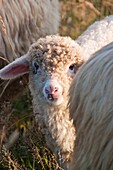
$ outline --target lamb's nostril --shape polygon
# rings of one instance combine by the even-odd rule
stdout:
[[[58,92],[58,88],[56,86],[54,92]]]
[[[45,92],[46,94],[50,94],[50,91],[46,88],[45,87]]]

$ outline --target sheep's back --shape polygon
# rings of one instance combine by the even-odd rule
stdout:
[[[86,55],[86,57],[84,59],[86,60],[94,53],[98,50],[100,49],[106,45],[112,42],[113,40],[113,15],[111,15],[106,17],[102,20],[98,21],[95,22],[86,29],[87,30],[82,33],[84,34],[82,34],[77,38],[76,42],[83,48],[84,52]]]
[[[74,121],[74,124],[76,128],[76,136],[75,147],[73,157],[73,162],[71,165],[71,170],[78,169],[84,169],[84,170],[88,169],[95,170],[93,169],[100,170],[100,169],[107,170],[113,170],[113,156],[112,158],[113,150],[113,136],[112,138],[113,130],[113,93],[112,89],[113,79],[113,43],[112,43],[106,46],[96,53],[95,53],[93,57],[88,60],[79,71],[74,80],[70,89],[70,112],[72,117]]]
[[[39,0],[31,0],[33,1],[28,0],[20,1],[22,0],[17,1],[11,0],[7,2],[7,0],[2,0],[0,3],[0,42],[1,46],[0,53],[0,67],[2,67],[9,62],[13,61],[16,58],[26,53],[30,45],[39,38],[51,34],[56,34],[58,31],[59,23],[60,19],[59,12],[59,4],[58,0],[54,1],[55,0],[49,0],[45,1]],[[4,60],[8,60],[9,61],[4,61]]]

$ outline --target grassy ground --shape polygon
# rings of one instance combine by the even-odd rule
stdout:
[[[21,89],[23,86],[20,79],[20,83],[19,85],[14,82],[14,87],[10,87],[5,91],[8,92],[1,96],[0,103],[0,145],[1,149],[0,160],[0,169],[3,170],[57,170],[61,170],[55,159],[54,155],[48,150],[45,144],[44,139],[36,125],[34,119],[32,111],[31,97],[29,91],[26,86],[26,93],[21,93]],[[93,22],[100,19],[109,14],[113,14],[113,0],[88,0],[90,1],[82,0],[60,0],[61,4],[61,23],[60,27],[59,32],[62,35],[70,36],[74,39],[79,35]],[[7,150],[2,147],[5,142]],[[24,80],[26,83],[26,78]],[[16,87],[19,89],[18,91]],[[13,92],[16,91],[16,93]]]

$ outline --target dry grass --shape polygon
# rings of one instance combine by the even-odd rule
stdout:
[[[54,156],[47,148],[44,141],[44,138],[37,127],[35,123],[32,111],[32,107],[30,94],[28,89],[25,89],[26,93],[22,93],[21,90],[27,82],[27,78],[20,78],[19,81],[13,81],[13,87],[9,85],[7,89],[7,84],[1,84],[0,89],[1,91],[2,87],[6,88],[4,92],[0,94],[1,97],[0,102],[0,147],[1,151],[0,158],[0,169],[5,170],[62,170],[57,163]],[[70,36],[74,39],[79,35],[93,22],[100,19],[109,14],[113,14],[113,0],[84,0],[60,0],[61,4],[61,18],[62,18],[59,32],[62,35]],[[6,148],[2,147],[5,146]]]
[[[72,37],[74,39],[79,35],[92,23],[96,20],[98,20],[108,15],[113,14],[113,0],[107,0],[109,1],[103,0],[71,0],[73,1],[67,0],[61,0],[61,9],[62,13],[61,14],[62,20],[60,28],[60,34],[63,35],[68,35]]]

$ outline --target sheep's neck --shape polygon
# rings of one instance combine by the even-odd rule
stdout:
[[[65,161],[69,161],[70,155],[73,151],[74,142],[75,138],[75,129],[73,125],[73,123],[69,118],[69,114],[68,109],[61,110],[57,108],[49,108],[47,111],[46,109],[44,113],[43,111],[43,116],[42,120],[44,121],[41,125],[43,124],[42,131],[45,136],[46,142],[49,148],[60,158],[57,159],[61,159],[61,162],[65,160]],[[40,120],[36,122],[40,122],[41,119],[38,119]],[[40,115],[42,118],[42,113]]]
[[[61,151],[65,151],[72,152],[73,150],[73,146],[72,141],[73,139],[74,141],[74,137],[72,140],[72,135],[73,137],[75,132],[73,125],[73,123],[69,118],[69,113],[67,109],[66,110],[54,109],[52,112],[51,108],[49,111],[48,109],[47,116],[47,120],[46,120],[48,128],[51,134],[53,139],[54,139],[56,143],[59,147],[62,146]]]

